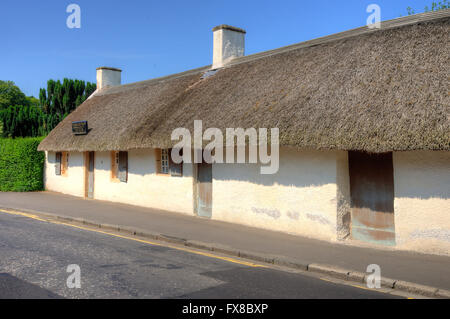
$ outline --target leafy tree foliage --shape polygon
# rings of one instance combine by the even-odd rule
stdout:
[[[431,6],[425,6],[424,11],[425,12],[436,11],[450,8],[450,3],[448,0],[445,0],[437,2],[433,1],[431,4]],[[410,7],[407,7],[407,11],[408,15],[412,15],[416,13],[414,9]]]
[[[32,97],[26,97],[14,83],[10,81],[0,81],[0,136],[7,137],[34,137],[47,135],[56,125],[89,97],[96,89],[96,85],[92,83],[79,80],[65,79],[61,82],[52,80],[47,81],[47,90],[43,88],[40,89],[39,99]]]
[[[2,118],[3,126],[3,137],[34,137],[46,135],[45,127],[44,125],[47,119],[39,107],[31,105],[20,106],[12,106],[1,111],[0,117]]]
[[[25,95],[20,89],[20,88],[16,86],[14,82],[10,81],[0,81],[0,111],[12,105],[29,105],[29,101]]]
[[[85,101],[96,89],[96,85],[89,82],[86,83],[80,80],[74,80],[65,78],[62,83],[59,81],[49,80],[47,83],[47,91],[43,88],[40,89],[39,99],[42,109],[45,114],[58,114],[64,117],[75,109],[79,105]]]

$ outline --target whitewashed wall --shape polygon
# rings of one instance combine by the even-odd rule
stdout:
[[[434,253],[450,255],[450,152],[413,151],[415,152],[395,152],[393,155],[395,200],[394,204],[396,241],[398,248]]]
[[[281,147],[280,154],[280,168],[276,175],[260,175],[260,164],[213,164],[213,182],[212,219],[219,220],[332,241],[345,238],[349,230],[350,201],[347,152],[321,151],[303,151]],[[439,254],[450,254],[450,152],[416,152],[397,152],[393,153],[395,199],[394,203],[395,225],[397,248]],[[173,177],[156,174],[156,162],[154,150],[129,150],[128,183],[112,182],[110,168],[111,163],[110,152],[96,152],[94,198],[155,208],[193,215],[193,164],[183,164],[183,177]],[[69,153],[69,164],[67,176],[55,176],[55,152],[46,152],[45,179],[46,189],[76,196],[84,196],[84,153],[73,152]]]
[[[260,175],[260,164],[213,164],[213,219],[243,224],[256,227],[282,231],[327,240],[336,240],[337,187],[336,182],[336,152],[302,151],[287,148],[280,150],[280,169],[276,175]],[[105,200],[161,209],[193,215],[193,164],[183,164],[183,177],[164,176],[156,174],[156,162],[154,150],[130,150],[128,156],[128,183],[111,181],[111,165],[110,152],[95,152],[95,176],[94,199]],[[50,153],[49,160],[46,166],[46,189],[78,196],[84,196],[84,170],[82,153],[69,153],[69,169],[67,177],[56,176],[54,172],[54,153]]]
[[[183,177],[174,177],[166,175],[156,175],[156,162],[154,150],[144,149],[146,150],[132,150],[128,152],[128,179],[127,183],[111,181],[111,165],[110,152],[95,152],[95,177],[94,198],[97,199],[155,208],[173,211],[181,213],[193,214],[193,195],[192,164],[185,164],[183,167]]]
[[[46,152],[46,159],[44,175],[44,182],[46,190],[58,192],[75,196],[84,196],[84,155],[80,152],[69,152],[69,163],[66,176],[55,174],[55,152]]]
[[[336,235],[338,240],[344,240],[350,238],[351,228],[351,205],[350,182],[349,167],[348,156],[348,152],[344,151],[336,151],[336,172],[337,202],[337,210],[336,214],[337,224]]]
[[[260,165],[252,164],[213,164],[213,202],[212,219],[220,220],[311,237],[326,240],[336,240],[336,220],[337,204],[336,197],[337,193],[336,180],[336,152],[305,151],[284,148],[280,149],[280,167],[278,173],[273,175],[260,175]]]

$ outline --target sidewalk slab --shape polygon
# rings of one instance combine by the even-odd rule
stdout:
[[[211,220],[159,210],[96,200],[85,200],[81,198],[49,192],[36,192],[34,193],[0,193],[0,208],[6,208],[32,212],[53,214],[76,220],[85,220],[100,224],[119,225],[115,227],[132,231],[138,229],[142,232],[152,234],[157,238],[188,246],[206,246],[211,250],[238,256],[240,253],[265,260],[267,255],[280,256],[284,258],[268,258],[275,264],[289,263],[299,268],[311,264],[325,264],[352,271],[348,275],[349,279],[354,272],[356,278],[361,278],[369,264],[379,264],[382,277],[450,290],[450,257],[352,246],[332,243],[229,223]]]

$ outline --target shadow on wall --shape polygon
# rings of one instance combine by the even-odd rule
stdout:
[[[269,175],[264,175],[260,174],[260,164],[215,164],[213,167],[213,179],[221,181],[233,181],[246,182],[259,185],[268,186],[272,186],[277,185],[293,187],[317,187],[329,184],[335,184],[336,182],[335,173],[318,170],[312,170],[307,172],[299,169],[295,170],[281,169],[275,174]]]
[[[419,179],[411,179],[407,185],[401,185],[406,187],[397,187],[399,188],[398,192],[396,189],[395,196],[398,198],[405,198],[424,199],[422,200],[431,199],[439,199],[450,200],[450,178],[448,178],[448,181],[440,183],[426,182],[418,178]]]
[[[447,167],[447,174],[437,174],[434,176],[431,174],[425,179],[418,176],[417,177],[411,176],[399,181],[394,185],[395,189],[395,197],[400,198],[433,199],[434,198],[450,200],[450,172]]]
[[[68,169],[75,167],[79,167],[83,168],[84,166],[84,153],[80,152],[69,152],[69,165]],[[56,163],[56,152],[51,152],[49,151],[47,155],[47,163],[51,165],[55,165]],[[75,157],[78,160],[74,160]]]
[[[243,164],[239,163],[233,164],[213,164],[213,179],[223,181],[229,180],[234,181],[247,182],[259,185],[268,186],[279,185],[293,187],[317,187],[329,184],[334,184],[337,182],[336,171],[336,158],[334,152],[316,151],[299,151],[294,149],[280,148],[279,168],[278,173],[266,175],[260,173],[260,167],[269,165],[260,163],[254,164]]]
[[[153,175],[157,174],[157,170],[155,158],[153,153],[147,149],[140,150],[133,150],[128,152],[128,175],[135,175],[143,177],[147,175]],[[110,152],[96,152],[95,163],[95,170],[100,171],[109,172],[111,169],[111,157]],[[191,164],[185,164],[183,168],[183,177],[191,177],[192,175],[191,170],[186,168],[186,166]],[[181,178],[177,176],[173,176],[173,178]]]
[[[402,152],[394,153],[394,189],[396,198],[432,199],[433,198],[450,200],[450,152],[440,151],[415,151],[413,152]]]
[[[268,165],[259,163],[255,164],[243,164],[239,163],[229,164],[213,164],[213,179],[224,181],[238,181],[267,186],[279,185],[297,187],[316,187],[336,183],[336,163],[335,158],[332,152],[325,152],[315,151],[301,152],[283,148],[280,152],[280,163],[278,172],[275,174],[267,175],[261,174],[260,168]],[[128,173],[141,176],[157,174],[156,163],[153,154],[149,154],[147,150],[135,150],[129,152],[128,163]],[[102,152],[96,152],[95,165],[95,170],[109,171],[111,167],[110,153]],[[193,164],[188,163],[183,165],[183,177],[192,177],[192,169],[188,166]],[[56,160],[55,152],[48,152],[48,163],[51,165],[55,164]],[[82,167],[83,163],[74,163],[69,157],[69,167]],[[180,178],[175,176],[172,178]]]
[[[48,155],[47,160],[48,164],[54,165],[56,162],[56,153],[54,152],[48,152]]]
[[[146,152],[137,150],[137,151],[129,152],[128,163],[128,173],[130,174],[142,176],[156,174],[156,164],[153,156]],[[111,169],[111,163],[110,152],[95,152],[95,170],[100,171],[109,172]],[[70,152],[69,157],[69,170],[75,167],[84,168],[84,153],[80,152],[77,152],[77,161],[74,161],[74,152]],[[49,165],[56,165],[56,152],[48,152],[47,161]],[[192,175],[190,170],[183,169],[183,176],[188,177]],[[173,177],[177,179],[177,176]]]

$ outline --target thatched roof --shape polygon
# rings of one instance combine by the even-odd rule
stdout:
[[[279,127],[281,145],[312,149],[364,150],[370,152],[381,152],[397,150],[450,150],[450,47],[449,43],[450,25],[450,9],[433,13],[422,14],[383,22],[380,30],[373,31],[365,27],[275,50],[235,59],[231,64],[208,77],[201,78],[210,66],[167,77],[104,89],[80,106],[55,128],[39,146],[39,150],[98,151],[172,146],[171,133],[174,128],[184,127],[193,132],[193,120],[202,120],[204,129],[210,127],[224,128]],[[87,120],[91,131],[85,136],[74,136],[71,131],[71,121]]]

